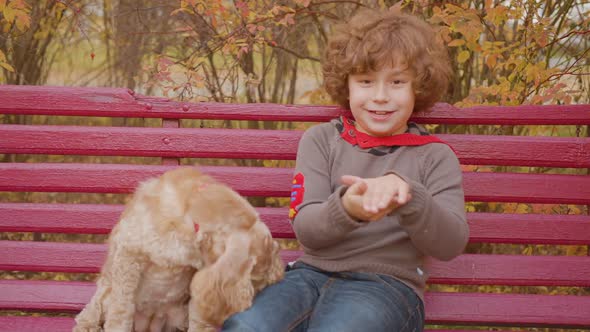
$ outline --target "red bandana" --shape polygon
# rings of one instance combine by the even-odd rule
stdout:
[[[423,145],[431,143],[441,143],[446,144],[445,142],[434,136],[430,135],[423,136],[409,133],[395,135],[384,137],[379,137],[371,136],[365,133],[358,131],[355,126],[353,120],[342,116],[341,119],[344,129],[341,134],[341,137],[352,145],[357,145],[363,149],[381,146],[414,146]]]

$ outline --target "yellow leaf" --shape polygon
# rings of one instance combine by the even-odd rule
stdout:
[[[7,22],[12,23],[14,20],[16,16],[15,10],[9,6],[6,6],[3,10],[3,15]]]
[[[486,58],[486,65],[491,69],[495,66],[497,58],[497,56],[495,55],[491,55]]]
[[[516,204],[514,203],[506,203],[508,204],[503,204],[504,210],[503,208],[503,212],[508,213],[514,213],[516,209]]]
[[[55,2],[55,4],[54,4],[57,11],[58,12],[60,12],[67,9],[67,5],[61,2]]]
[[[0,0],[0,11],[3,11],[6,6],[6,0]]]
[[[498,204],[493,202],[491,202],[487,204],[489,208],[490,211],[495,211],[497,207]]]
[[[581,209],[577,206],[569,206],[568,209],[568,214],[582,214],[582,213]]]
[[[470,57],[470,52],[466,50],[462,50],[458,55],[458,57],[457,59],[459,63],[463,63],[467,61]]]
[[[542,31],[536,38],[537,44],[541,47],[545,47],[548,43],[548,34],[546,31]]]
[[[523,255],[532,255],[533,251],[533,248],[531,246],[527,246],[522,252]]]
[[[517,206],[516,213],[522,213],[522,214],[530,212],[529,211],[529,206],[526,204],[520,204]]]
[[[465,40],[461,39],[456,39],[452,41],[447,45],[450,47],[460,46],[465,44]]]
[[[19,31],[23,32],[28,28],[30,27],[31,20],[30,16],[23,12],[19,12],[21,13],[17,13],[17,18],[15,22],[17,27]]]
[[[568,256],[579,255],[577,256],[584,255],[585,250],[584,246],[568,246],[566,250],[566,253]]]
[[[170,16],[173,16],[178,14],[182,12],[188,13],[189,14],[193,14],[193,12],[186,7],[182,7],[174,10],[170,13]]]
[[[0,67],[2,67],[11,72],[14,72],[14,68],[10,65],[7,63],[0,62]]]
[[[312,0],[296,0],[295,2],[300,5],[302,5],[302,6],[307,8],[309,5],[311,1]]]

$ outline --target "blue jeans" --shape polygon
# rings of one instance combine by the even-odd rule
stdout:
[[[380,274],[347,272],[334,273],[323,271],[298,261],[292,268],[288,268],[284,280],[266,288],[257,295],[251,308],[228,318],[223,325],[222,331],[238,331],[275,332],[292,331],[353,332],[366,331],[370,332],[389,331],[422,331],[424,324],[424,308],[421,300],[412,289],[394,278]]]

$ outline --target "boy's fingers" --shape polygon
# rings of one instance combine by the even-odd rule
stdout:
[[[397,198],[398,205],[399,204],[406,204],[406,203],[408,200],[408,192],[404,190],[402,190],[398,193]]]
[[[352,204],[356,206],[361,206],[362,202],[362,198],[359,196],[352,196],[350,199]]]
[[[381,210],[386,208],[391,204],[394,199],[395,195],[393,193],[389,192],[388,193],[384,193],[379,203],[378,208]]]
[[[379,212],[384,209],[389,205],[393,198],[392,194],[388,192],[373,192],[373,194],[369,197],[368,198],[368,206],[371,212],[375,213]]]
[[[371,213],[375,213],[378,211],[377,207],[378,193],[375,193],[374,190],[369,191],[369,189],[365,194],[364,196],[363,205],[364,210]]]
[[[390,211],[388,210],[384,210],[380,212],[372,215],[369,220],[370,221],[377,221],[381,219],[387,215]]]
[[[348,192],[353,195],[363,195],[366,191],[368,187],[366,183],[367,182],[361,181],[351,184],[347,191]]]
[[[405,185],[401,187],[400,187],[398,191],[398,195],[397,200],[398,204],[404,204],[408,202],[409,198],[409,186]]]
[[[341,179],[341,183],[345,185],[352,185],[355,183],[362,181],[362,178],[356,176],[348,175],[342,175],[340,181]]]

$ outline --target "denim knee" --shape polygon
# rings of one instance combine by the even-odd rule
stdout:
[[[255,327],[251,326],[252,317],[249,317],[249,315],[244,315],[244,312],[243,312],[232,315],[223,323],[222,331],[247,332],[253,332],[260,331],[260,329]],[[260,321],[259,319],[255,319],[252,321],[259,323]]]
[[[309,331],[327,332],[364,331],[423,331],[423,307],[420,299],[409,287],[391,277],[362,273],[342,273],[340,277],[335,278],[328,288],[324,290],[314,309],[309,321]]]
[[[259,332],[296,331],[304,327],[307,319],[312,311],[318,296],[317,287],[328,279],[319,273],[301,266],[288,271],[284,279],[262,290],[255,298],[252,306],[247,310],[236,314],[227,319],[223,326],[223,331],[255,331]]]

